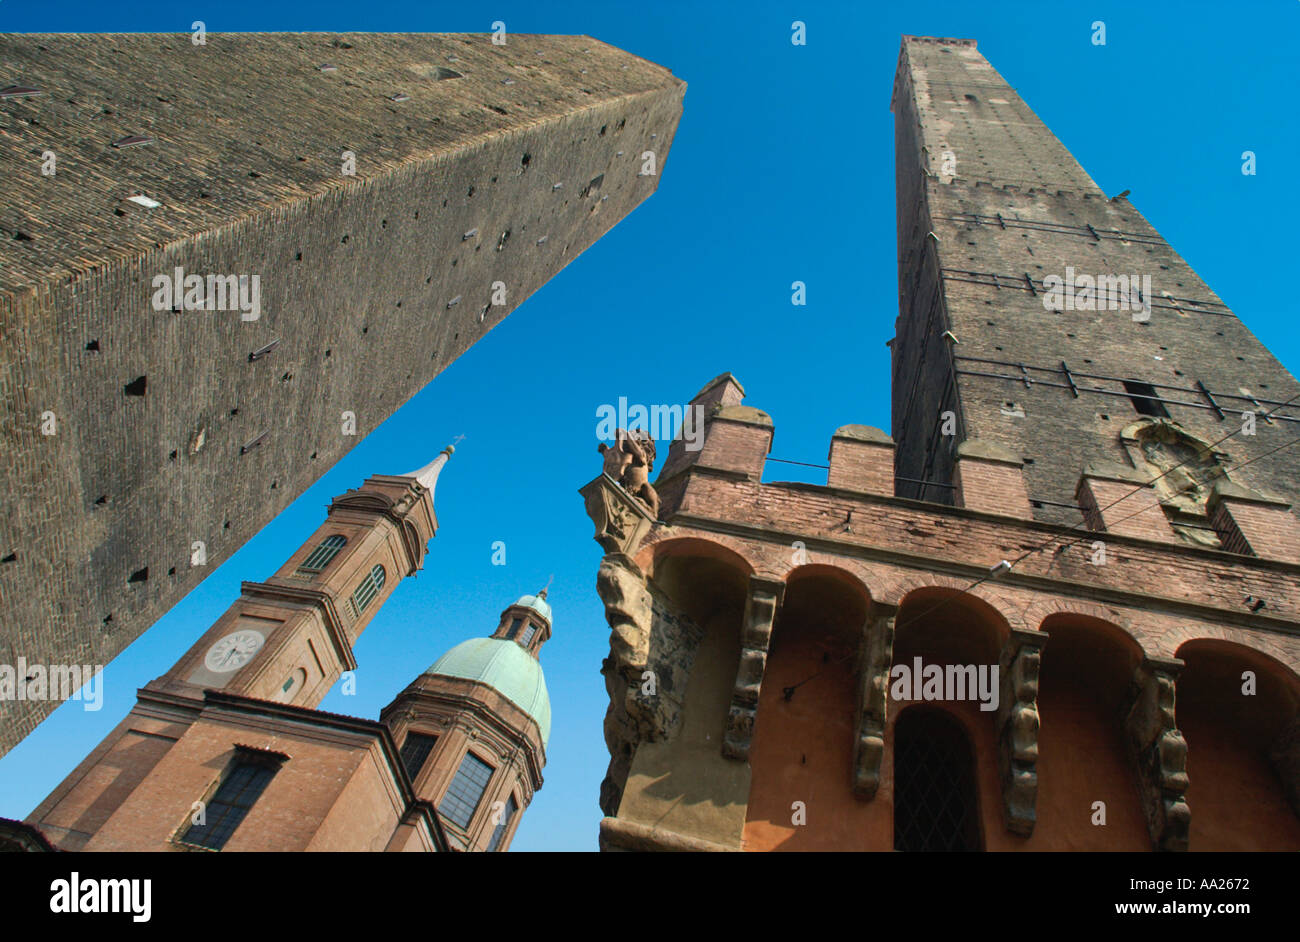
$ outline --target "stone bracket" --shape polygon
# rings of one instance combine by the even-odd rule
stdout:
[[[1040,723],[1037,701],[1041,655],[1048,638],[1045,632],[1013,629],[1001,653],[999,664],[999,703],[996,719],[999,775],[1001,783],[1005,824],[1009,831],[1025,836],[1032,834],[1036,820],[1038,738]]]
[[[774,621],[783,597],[785,584],[780,581],[751,575],[742,626],[740,662],[730,704],[721,750],[725,757],[738,760],[747,760],[755,727],[758,703]]]
[[[594,538],[608,554],[634,555],[641,542],[656,522],[641,502],[633,498],[617,481],[603,473],[578,491],[585,499],[585,508],[596,528]]]
[[[1157,850],[1184,851],[1188,848],[1190,810],[1183,796],[1189,784],[1186,769],[1187,745],[1176,725],[1175,713],[1176,681],[1184,665],[1181,660],[1147,657],[1136,671],[1134,678],[1138,691],[1125,722],[1127,744],[1138,778],[1144,810],[1154,846]]]
[[[880,770],[884,752],[884,735],[887,721],[889,674],[892,662],[897,606],[874,603],[860,641],[858,681],[858,724],[855,736],[852,769],[852,789],[857,796],[869,800],[875,797],[879,784]]]

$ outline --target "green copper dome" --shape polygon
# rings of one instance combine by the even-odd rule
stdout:
[[[552,620],[552,608],[546,600],[546,590],[542,590],[538,595],[526,595],[521,597],[515,604],[515,605],[532,609],[542,615],[548,622]]]
[[[497,638],[475,638],[457,644],[436,661],[426,672],[482,682],[496,690],[523,710],[537,722],[544,746],[548,741],[551,723],[551,707],[542,669],[538,660],[516,642]],[[549,617],[549,605],[545,614]]]

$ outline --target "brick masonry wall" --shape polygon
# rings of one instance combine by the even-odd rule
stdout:
[[[1012,465],[969,458],[962,458],[955,464],[954,483],[959,505],[971,509],[1032,519],[1032,512],[1027,494],[1022,470]]]
[[[738,553],[760,576],[782,579],[804,562],[831,566],[853,575],[876,601],[898,605],[911,591],[929,586],[964,590],[1002,559],[1011,560],[1061,534],[1058,526],[899,498],[887,498],[803,484],[758,484],[696,469],[684,487],[681,508],[647,538],[637,557],[644,567],[673,540],[703,539]],[[1172,656],[1181,642],[1199,637],[1230,639],[1268,653],[1297,671],[1300,662],[1300,566],[1185,545],[1083,531],[1059,539],[1015,566],[1014,573],[974,588],[972,594],[990,603],[1012,627],[1037,629],[1045,617],[1065,610],[1094,615],[1128,632],[1152,656]],[[1247,595],[1268,600],[1266,609],[1254,614],[1242,602]],[[1105,564],[1093,564],[1095,540],[1105,543]],[[806,546],[802,557],[793,545],[797,540]]]
[[[455,358],[655,190],[660,176],[640,176],[642,151],[655,150],[661,174],[681,110],[684,85],[663,69],[586,37],[513,36],[500,48],[486,36],[211,34],[204,48],[181,35],[0,36],[0,70],[46,94],[0,102],[0,146],[12,171],[0,178],[0,397],[5,402],[0,489],[8,498],[0,532],[0,663],[106,663]],[[153,311],[152,279],[179,266],[188,274],[260,274],[260,319],[243,322],[237,312]],[[0,754],[36,726],[52,703],[0,703]],[[39,155],[48,148],[58,156],[57,175],[42,177]],[[207,567],[190,567],[192,542],[206,544]],[[149,211],[123,201],[139,192],[163,204]],[[113,148],[128,133],[153,137],[149,145]],[[356,152],[356,176],[341,176],[342,151]],[[491,306],[491,284],[507,285],[506,305]],[[57,435],[41,435],[42,413],[57,416]],[[343,412],[356,413],[356,436],[342,434]],[[253,362],[249,355],[275,342],[275,350]],[[445,67],[461,77],[438,80]]]

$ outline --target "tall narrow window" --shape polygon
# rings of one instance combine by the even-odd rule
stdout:
[[[957,722],[942,710],[912,706],[900,713],[894,729],[894,847],[901,851],[974,851],[981,850],[972,749],[966,734]]]
[[[512,640],[516,638],[519,632],[522,622],[521,618],[516,617],[512,621],[506,636],[507,640]]]
[[[536,631],[536,625],[530,622],[525,629],[522,635],[519,639],[519,643],[525,647],[528,646]]]
[[[356,606],[358,614],[363,611],[367,606],[379,593],[385,582],[386,574],[384,568],[380,565],[375,565],[362,581],[352,596]]]
[[[1139,380],[1131,379],[1122,381],[1126,391],[1137,412],[1148,416],[1169,418],[1169,414],[1155,389],[1153,385]]]
[[[199,819],[203,823],[191,823],[180,840],[185,843],[215,850],[222,849],[268,785],[280,766],[280,761],[251,752],[240,751],[223,781],[203,808]]]
[[[307,573],[316,573],[324,570],[329,563],[347,543],[346,537],[342,535],[332,535],[323,540],[308,556],[298,568],[298,572]]]
[[[410,779],[414,781],[422,768],[437,740],[436,736],[427,734],[411,733],[406,737],[401,750],[401,760]]]
[[[489,852],[497,851],[508,829],[512,819],[518,809],[513,793],[506,803],[499,822],[494,829],[487,850]]]
[[[454,778],[439,807],[439,811],[443,816],[463,829],[469,826],[493,772],[492,767],[472,753],[467,753],[461,763]]]

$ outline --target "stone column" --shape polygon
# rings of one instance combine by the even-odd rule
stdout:
[[[892,662],[897,606],[873,602],[872,613],[864,627],[860,645],[858,684],[858,719],[854,745],[852,789],[856,795],[867,800],[873,799],[879,786],[880,771],[884,750],[884,732],[886,727],[890,668]]]
[[[1182,660],[1147,657],[1134,674],[1138,693],[1128,715],[1125,726],[1130,754],[1138,776],[1144,811],[1153,843],[1158,850],[1185,851],[1188,847],[1190,811],[1183,797],[1189,783],[1186,768],[1187,744],[1176,726],[1175,711],[1176,680],[1184,666]]]
[[[755,726],[757,708],[774,621],[786,586],[780,581],[751,575],[742,628],[740,663],[734,687],[722,744],[722,755],[732,759],[747,760]]]
[[[999,703],[996,720],[999,748],[999,766],[1006,828],[1014,833],[1027,836],[1032,833],[1036,820],[1038,737],[1040,722],[1037,704],[1038,682],[1042,650],[1048,638],[1044,632],[1013,629],[999,659]]]

